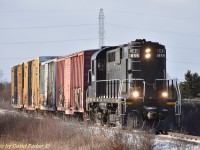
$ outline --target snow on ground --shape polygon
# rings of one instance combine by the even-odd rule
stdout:
[[[195,143],[191,144],[188,143],[188,142],[176,140],[170,139],[172,140],[163,140],[155,139],[153,145],[153,150],[200,150],[200,146],[196,145]]]
[[[179,138],[175,137],[172,137],[168,135],[157,135],[145,134],[144,132],[135,130],[135,131],[126,132],[122,132],[125,130],[120,130],[120,131],[116,128],[99,128],[98,126],[96,127],[89,127],[87,131],[91,132],[94,134],[101,134],[105,135],[105,138],[110,139],[114,139],[116,136],[117,135],[121,137],[122,142],[129,144],[141,144],[141,142],[148,141],[152,144],[152,149],[155,150],[196,150],[200,150],[200,141],[198,141],[187,139],[183,140]],[[120,132],[120,136],[119,134]]]

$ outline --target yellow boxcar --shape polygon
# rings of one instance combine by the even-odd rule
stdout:
[[[22,108],[24,104],[23,97],[23,71],[24,73],[23,69],[24,71],[23,64],[19,64],[17,67],[17,106],[16,107],[18,108]]]
[[[31,87],[32,83],[32,61],[26,61],[28,62],[24,62],[24,90],[23,94],[24,106],[26,109],[31,109],[33,107],[32,100],[32,85]]]
[[[32,60],[32,98],[33,104],[36,109],[39,107],[39,70],[40,66],[38,65],[40,65],[39,58],[36,58]]]
[[[40,95],[39,91],[40,85],[40,68],[41,62],[43,62],[54,58],[57,56],[41,56],[43,57],[38,57],[26,62],[24,62],[24,105],[25,109],[30,110],[35,110],[39,108]]]
[[[23,73],[24,79],[24,83],[23,88],[24,86],[23,95],[24,107],[26,108],[28,105],[28,62],[24,62],[23,64],[25,65],[23,65],[24,69],[24,75]]]

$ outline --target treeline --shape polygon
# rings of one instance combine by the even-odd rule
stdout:
[[[192,73],[189,69],[185,75],[185,81],[181,83],[180,82],[180,87],[181,95],[183,99],[189,99],[200,98],[200,75],[199,77],[198,73]]]
[[[4,71],[0,70],[0,103],[7,101],[10,101],[11,97],[11,83],[6,81],[6,79],[4,82],[3,77],[3,72]]]
[[[6,81],[2,81],[4,82],[0,82],[0,100],[3,101],[10,101],[11,97],[11,83]]]

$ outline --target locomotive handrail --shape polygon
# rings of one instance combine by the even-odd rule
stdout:
[[[158,80],[168,81],[172,80],[170,81],[175,81],[175,87],[174,85],[177,95],[177,100],[175,106],[175,115],[181,115],[181,104],[182,106],[181,101],[181,96],[179,87],[176,79],[155,79]]]
[[[119,90],[119,96],[122,96],[122,88],[125,81],[129,81],[129,90],[130,88],[130,81],[143,81],[144,85],[143,93],[143,97],[142,98],[144,102],[145,88],[145,83],[144,79],[123,79],[122,78],[121,83]],[[130,93],[129,92],[129,94],[130,94]]]
[[[119,98],[119,93],[120,81],[122,80],[118,79],[113,79],[109,80],[98,80],[93,82],[98,83],[108,82],[108,85],[111,84],[111,87],[107,87],[111,90],[110,92],[109,89],[107,94],[108,94],[107,96],[105,92],[104,95],[105,93],[104,98],[111,96],[109,97],[113,98],[117,98],[115,97]],[[118,92],[115,93],[115,90],[112,89],[114,88],[114,89],[116,88]],[[112,84],[114,83],[114,85],[112,88]],[[116,80],[118,82],[115,83],[115,82]],[[117,84],[117,86],[115,85],[116,84]],[[113,91],[114,93],[112,93]],[[112,95],[109,95],[110,94]]]
[[[114,81],[114,80],[117,81],[117,80],[120,81],[120,79],[110,79],[110,80],[97,80],[97,81],[95,81],[95,82],[102,82],[102,81]],[[94,82],[94,81],[93,81]]]
[[[178,96],[178,98],[176,99],[178,99],[175,106],[175,111],[176,115],[181,115],[181,104],[182,106],[181,101],[181,96],[179,87],[177,83],[177,79],[176,81],[176,85]],[[177,109],[178,109],[178,110],[177,111]]]

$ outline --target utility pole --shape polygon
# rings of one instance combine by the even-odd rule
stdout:
[[[104,19],[105,17],[104,16],[103,9],[100,9],[99,18],[99,47],[100,49],[103,45],[104,47],[104,32],[105,34],[104,27]]]

